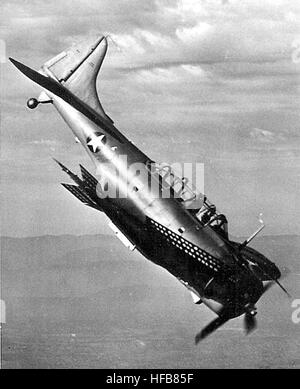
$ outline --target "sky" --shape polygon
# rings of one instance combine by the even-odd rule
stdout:
[[[258,215],[262,212],[266,226],[264,234],[300,234],[299,220],[300,168],[299,94],[300,56],[300,2],[296,0],[211,0],[71,0],[38,0],[22,1],[2,0],[0,7],[1,153],[1,234],[20,237],[48,234],[83,234],[110,233],[105,216],[84,206],[59,184],[68,180],[53,162],[53,156],[77,172],[79,163],[92,170],[92,164],[82,147],[75,142],[71,132],[52,106],[42,106],[31,112],[26,106],[27,98],[39,96],[40,89],[18,72],[6,58],[10,56],[36,69],[44,62],[81,39],[96,35],[108,35],[109,49],[97,82],[98,92],[103,106],[118,128],[150,157],[158,162],[180,162],[205,163],[205,193],[229,219],[229,232],[236,236],[250,235],[258,226]]]

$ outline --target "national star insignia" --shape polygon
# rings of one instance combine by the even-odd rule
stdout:
[[[100,149],[106,142],[106,136],[103,134],[99,132],[96,133],[92,135],[94,136],[87,138],[87,145],[90,150],[94,153],[97,153]]]

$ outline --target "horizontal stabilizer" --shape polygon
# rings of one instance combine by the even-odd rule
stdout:
[[[104,118],[97,111],[87,104],[81,100],[68,89],[61,84],[50,77],[47,77],[42,74],[15,60],[11,58],[9,58],[13,65],[26,76],[33,81],[48,91],[61,98],[92,121],[103,129],[110,135],[122,144],[125,138],[112,124],[110,119]]]

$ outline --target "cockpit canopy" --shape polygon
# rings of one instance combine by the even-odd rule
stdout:
[[[201,193],[196,187],[189,182],[188,178],[178,176],[172,169],[170,165],[166,164],[160,164],[149,160],[147,167],[151,174],[158,178],[161,191],[168,191],[172,196],[180,201],[184,207],[186,209],[199,220],[203,227],[209,226],[217,232],[227,239],[228,237],[228,223],[225,215],[218,212],[215,205],[210,202],[205,194]]]

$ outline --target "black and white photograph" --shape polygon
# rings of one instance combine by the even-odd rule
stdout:
[[[1,294],[0,298],[1,370],[81,369],[107,371],[103,383],[138,386],[144,383],[197,383],[196,372],[211,369],[300,369],[300,4],[298,0],[0,0],[1,194]],[[160,374],[147,374],[152,369]]]

